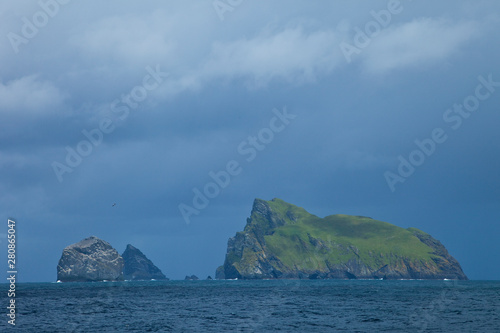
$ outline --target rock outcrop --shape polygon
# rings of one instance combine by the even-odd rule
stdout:
[[[190,276],[185,276],[185,279],[183,280],[199,280],[199,279],[196,275],[192,275]]]
[[[333,215],[321,218],[311,214],[301,208],[277,199],[267,201],[255,199],[251,214],[243,231],[229,239],[224,265],[216,269],[216,279],[274,279],[283,278],[316,279],[456,279],[467,280],[458,262],[452,257],[441,243],[425,232],[414,228],[404,229],[388,223],[361,216]]]
[[[57,280],[64,282],[81,282],[102,281],[106,280],[111,281],[123,280],[123,271],[124,263],[123,259],[115,249],[108,243],[94,236],[92,236],[74,244],[70,245],[65,248],[59,261],[57,268]]]
[[[124,265],[123,274],[125,280],[167,280],[166,276],[162,273],[160,269],[153,264],[140,250],[129,244],[128,244],[122,256],[124,260]]]

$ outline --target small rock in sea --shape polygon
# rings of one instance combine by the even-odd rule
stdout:
[[[125,251],[122,255],[124,262],[124,266],[123,271],[125,280],[168,280],[159,268],[153,264],[153,262],[146,257],[141,251],[130,244],[128,244]]]
[[[123,272],[124,260],[114,248],[108,243],[94,236],[92,236],[77,243],[67,246],[63,251],[57,267],[57,280],[64,282],[80,282],[103,281],[112,281],[123,280]]]

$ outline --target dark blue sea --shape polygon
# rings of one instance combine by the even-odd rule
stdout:
[[[14,331],[35,333],[42,332],[261,332],[479,332],[500,332],[500,281],[407,281],[275,280],[271,281],[172,281],[77,283],[32,283],[18,284],[16,296],[16,324],[13,328],[7,322],[7,316],[3,314],[0,326],[0,332]],[[8,298],[4,296],[2,309],[6,315]],[[6,294],[8,285],[2,284]]]

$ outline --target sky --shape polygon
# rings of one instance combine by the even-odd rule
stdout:
[[[316,215],[347,214],[367,216],[403,227],[418,227],[442,242],[470,279],[500,279],[499,209],[500,205],[500,42],[500,3],[493,1],[314,1],[308,0],[98,1],[40,0],[42,1],[0,1],[0,220],[0,255],[7,259],[7,219],[16,220],[18,280],[22,282],[55,282],[57,263],[64,248],[94,234],[122,252],[129,243],[142,250],[170,279],[183,279],[185,275],[212,276],[224,260],[228,239],[244,228],[255,198],[270,200],[277,197],[301,207]]]

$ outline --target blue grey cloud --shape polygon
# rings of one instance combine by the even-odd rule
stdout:
[[[213,275],[215,267],[223,262],[227,238],[243,228],[254,198],[280,197],[321,216],[336,213],[365,215],[406,227],[418,227],[439,238],[462,264],[470,278],[500,278],[498,268],[485,269],[484,251],[497,252],[499,185],[498,131],[500,87],[492,84],[490,94],[475,110],[460,116],[461,126],[455,130],[442,116],[475,93],[479,75],[500,83],[498,31],[500,20],[495,14],[499,5],[491,1],[444,1],[434,4],[400,0],[399,7],[388,7],[389,1],[331,3],[302,1],[245,1],[220,16],[210,2],[151,1],[147,3],[44,0],[30,3],[5,2],[0,5],[0,101],[0,207],[4,218],[17,217],[21,252],[19,268],[25,281],[54,281],[56,264],[62,248],[92,234],[101,237],[122,251],[129,242],[139,247],[171,278],[181,278],[187,274]],[[402,160],[420,148],[414,142],[431,138],[434,128],[442,128],[448,138],[392,192],[383,174],[388,171],[396,173]],[[192,205],[194,191],[213,181],[211,174],[226,170],[229,161],[238,161],[242,170],[186,224],[178,205],[182,203]],[[269,139],[274,108],[298,116],[281,131],[274,131]],[[255,149],[255,157],[249,162],[238,146]],[[356,48],[347,60],[343,42]],[[65,167],[58,177],[53,163]],[[156,81],[151,71],[161,73]]]

